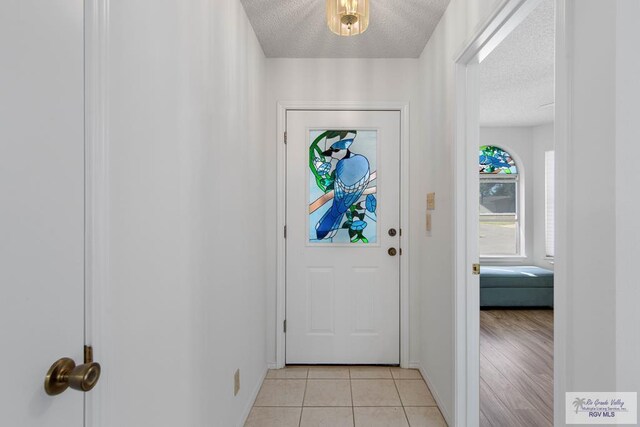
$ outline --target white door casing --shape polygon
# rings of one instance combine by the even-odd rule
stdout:
[[[51,364],[61,357],[70,357],[78,361],[83,359],[84,325],[84,46],[83,32],[84,10],[82,0],[57,0],[44,2],[29,0],[0,2],[0,152],[0,191],[1,197],[0,222],[0,341],[2,345],[0,360],[5,369],[0,396],[0,410],[3,425],[24,426],[79,427],[83,425],[83,394],[72,390],[55,397],[46,396],[43,386],[44,377]]]
[[[389,256],[388,248],[400,249],[400,111],[288,111],[287,116],[287,192],[286,215],[287,228],[286,251],[286,363],[356,364],[398,364],[400,345],[400,255]],[[378,235],[376,243],[331,245],[309,242],[309,157],[310,131],[332,129],[375,130],[377,137],[377,157],[371,180],[375,177],[375,195],[378,201],[377,219]],[[357,136],[350,150],[358,154]],[[387,231],[392,228],[399,232],[391,237]]]

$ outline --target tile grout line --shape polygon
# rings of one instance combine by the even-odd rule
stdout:
[[[398,386],[396,381],[397,381],[395,377],[393,377],[393,372],[392,373],[392,378],[393,378],[394,386],[398,394],[404,416],[408,426],[410,427],[410,423],[407,415],[405,406],[403,401],[399,392]]]
[[[303,394],[303,399],[301,405],[301,409],[298,426],[299,427],[301,426],[301,424],[304,408],[304,403],[306,396],[306,392],[308,384],[309,370],[309,368],[307,368],[307,371],[305,379],[305,388]]]
[[[351,369],[352,368],[348,368],[349,378],[350,389],[351,395],[351,400],[352,406],[351,404],[352,412],[352,419],[353,427],[355,427],[355,414],[353,394],[352,386]]]

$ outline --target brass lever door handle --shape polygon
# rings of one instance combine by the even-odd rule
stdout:
[[[70,387],[75,390],[87,392],[93,389],[99,380],[101,369],[100,364],[93,362],[76,366],[75,362],[69,358],[61,358],[52,365],[45,378],[44,387],[47,394],[52,396],[60,394]]]

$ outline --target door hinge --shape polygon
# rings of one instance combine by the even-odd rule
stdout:
[[[283,332],[286,333],[287,331],[287,322],[286,318],[283,322]]]
[[[287,144],[287,133],[285,130],[284,135],[284,143]]]
[[[287,227],[285,224],[284,229],[284,237],[286,240],[287,234]]]
[[[85,345],[84,348],[84,363],[86,364],[93,363],[93,350],[92,346]]]
[[[475,275],[479,275],[480,273],[480,269],[481,267],[479,263],[474,263],[472,267],[472,273]]]

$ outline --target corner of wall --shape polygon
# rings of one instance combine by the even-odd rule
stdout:
[[[261,375],[259,375],[257,383],[255,384],[242,412],[240,416],[240,420],[237,426],[242,427],[244,426],[248,418],[253,407],[255,401],[269,369],[265,366]]]
[[[445,405],[445,401],[442,399],[430,378],[427,372],[419,362],[415,363],[411,363],[411,367],[419,370],[429,389],[440,411],[448,426],[454,426],[453,420],[450,414]]]

